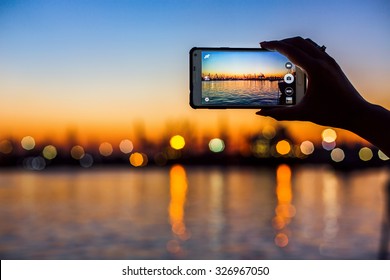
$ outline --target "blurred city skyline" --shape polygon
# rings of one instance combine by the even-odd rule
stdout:
[[[329,1],[322,3],[315,1],[174,1],[39,1],[1,1],[0,9],[0,140],[15,139],[19,142],[26,136],[30,136],[40,143],[49,139],[54,143],[66,144],[69,134],[74,135],[79,143],[106,142],[118,143],[123,139],[137,138],[136,132],[140,131],[153,141],[161,139],[168,126],[173,135],[181,133],[181,128],[190,127],[193,133],[218,137],[223,133],[239,140],[243,135],[261,130],[268,125],[275,126],[276,121],[254,115],[255,110],[192,110],[188,104],[188,51],[195,46],[259,47],[257,42],[300,35],[326,45],[328,53],[338,61],[354,85],[367,100],[380,103],[388,109],[390,85],[384,82],[390,69],[388,26],[390,22],[388,1]],[[320,135],[324,127],[302,122],[282,123],[297,141],[321,142]],[[366,143],[351,133],[339,131],[339,139],[348,142]]]

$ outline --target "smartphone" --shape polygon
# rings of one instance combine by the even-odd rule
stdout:
[[[306,87],[306,78],[304,72],[300,68],[295,66],[289,59],[277,52],[267,50],[259,48],[199,48],[195,47],[190,50],[190,103],[191,107],[196,108],[221,109],[226,108],[261,108],[275,106],[293,106],[300,102],[304,95]]]

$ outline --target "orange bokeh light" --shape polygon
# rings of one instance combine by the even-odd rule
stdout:
[[[276,151],[281,155],[286,155],[291,151],[291,147],[290,143],[286,140],[282,140],[278,142],[276,146]]]

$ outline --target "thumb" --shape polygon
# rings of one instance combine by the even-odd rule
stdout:
[[[299,120],[299,112],[296,107],[285,107],[281,108],[264,108],[257,112],[256,113],[257,115],[264,116],[268,116],[280,121],[285,120]]]

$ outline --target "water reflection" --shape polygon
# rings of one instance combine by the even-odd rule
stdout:
[[[325,167],[293,167],[283,164],[274,169],[249,167],[243,168],[190,168],[179,165],[158,169],[127,169],[76,171],[60,171],[39,173],[22,171],[0,171],[0,258],[5,259],[168,259],[174,258],[197,259],[365,259],[377,258],[383,204],[383,189],[388,175],[382,168],[344,174]]]
[[[335,174],[328,172],[323,177],[323,184],[322,197],[324,209],[323,219],[324,223],[323,232],[323,240],[320,246],[320,253],[324,255],[332,255],[334,241],[339,231],[339,223],[338,221],[340,213],[339,198],[339,183]]]
[[[282,164],[278,166],[276,171],[277,183],[276,189],[277,201],[277,205],[275,209],[276,216],[274,217],[272,222],[273,226],[277,231],[277,233],[274,239],[275,244],[279,247],[286,247],[290,241],[288,236],[289,230],[287,226],[295,215],[296,211],[294,206],[292,204],[291,172],[291,168],[286,164]]]
[[[185,213],[185,207],[187,192],[187,178],[185,169],[180,165],[174,165],[170,170],[170,194],[169,215],[171,227],[175,238],[171,240],[167,243],[167,250],[171,253],[181,255],[186,255],[181,245],[182,242],[190,238],[190,233],[186,228],[184,215]]]
[[[223,174],[221,170],[216,170],[210,174],[210,219],[211,225],[209,233],[211,238],[210,239],[210,248],[212,251],[217,253],[222,251],[223,242],[223,238],[220,238],[223,236],[224,230],[225,219],[224,214],[224,189],[225,183]]]

